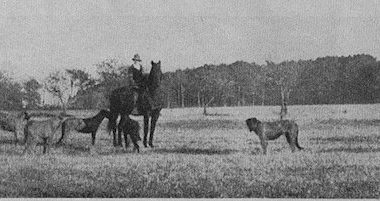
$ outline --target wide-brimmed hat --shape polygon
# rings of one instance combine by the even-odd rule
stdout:
[[[132,59],[134,61],[141,61],[140,56],[137,54],[136,53]]]

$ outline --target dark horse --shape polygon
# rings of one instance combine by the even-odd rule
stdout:
[[[162,74],[161,67],[161,62],[155,63],[151,61],[152,67],[148,77],[146,77],[145,82],[146,89],[144,89],[142,94],[140,94],[137,102],[138,114],[133,114],[131,115],[141,116],[141,114],[144,118],[144,134],[143,143],[146,148],[147,146],[147,139],[149,128],[149,118],[151,118],[150,127],[149,146],[153,148],[153,136],[155,129],[156,124],[159,117],[160,112],[163,106],[163,101],[162,92],[160,87]],[[121,119],[120,122],[124,122],[124,118],[129,118],[128,114],[129,115],[132,113],[134,105],[133,94],[133,89],[129,86],[123,86],[125,87],[118,88],[112,91],[109,101],[110,107],[110,117],[108,125],[108,129],[113,132],[113,146],[122,146],[121,132],[119,131],[116,140],[116,121],[119,115],[121,115]]]

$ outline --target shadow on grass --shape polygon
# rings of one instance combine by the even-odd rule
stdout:
[[[15,144],[15,140],[13,139],[1,139],[0,142],[0,144]],[[20,142],[19,142],[16,144],[20,144]]]
[[[214,113],[206,113],[205,116],[230,116],[230,114]]]
[[[339,128],[343,126],[360,127],[379,126],[380,126],[380,120],[375,119],[373,120],[369,120],[363,119],[359,120],[355,119],[354,120],[348,119],[329,119],[325,120],[315,121],[305,125],[305,127],[319,129],[326,129]]]
[[[376,135],[373,135],[369,136],[357,136],[343,137],[345,136],[337,137],[318,137],[310,138],[310,140],[311,140],[324,143],[332,143],[341,142],[349,144],[366,143],[376,143],[380,142],[380,136]]]
[[[21,155],[24,149],[24,148],[23,146],[21,150],[14,149],[16,148],[10,149],[2,149],[0,150],[0,154],[5,154],[9,156],[17,155]]]
[[[203,155],[225,155],[237,152],[237,150],[227,149],[215,149],[209,148],[211,149],[195,148],[182,147],[180,148],[176,148],[172,149],[164,148],[155,149],[151,152],[160,153],[171,153],[184,154]]]
[[[64,143],[59,143],[61,144],[55,144],[54,147],[57,148],[62,148],[64,153],[71,155],[80,155],[84,153],[88,153],[90,150],[90,148],[89,147],[84,145],[80,146],[80,145]]]
[[[352,148],[348,147],[340,147],[338,148],[324,149],[317,151],[320,153],[328,153],[341,152],[358,153],[365,153],[376,152],[380,152],[380,148],[368,148],[356,147]]]
[[[195,120],[180,120],[168,122],[161,123],[161,122],[158,123],[160,127],[168,129],[190,129],[194,130],[207,129],[237,129],[246,128],[244,122],[240,121],[224,119],[199,119]]]

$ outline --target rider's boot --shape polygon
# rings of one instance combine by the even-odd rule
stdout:
[[[135,90],[133,94],[134,100],[133,109],[132,114],[138,114],[137,102],[138,96],[138,94]]]

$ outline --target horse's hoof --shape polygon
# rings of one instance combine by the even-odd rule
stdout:
[[[149,143],[149,145],[151,148],[155,148],[154,147],[152,143]]]

